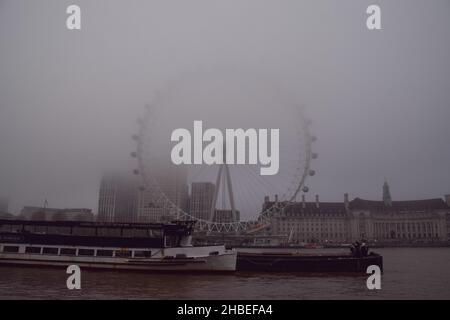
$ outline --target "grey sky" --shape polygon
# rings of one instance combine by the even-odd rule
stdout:
[[[134,164],[128,155],[134,145],[130,137],[136,130],[136,120],[146,102],[151,100],[156,90],[163,90],[172,81],[198,71],[234,70],[239,78],[239,72],[262,74],[294,93],[314,120],[313,128],[319,139],[316,148],[321,157],[314,165],[318,175],[307,182],[311,189],[310,200],[316,192],[325,200],[342,200],[344,191],[351,195],[379,200],[384,177],[390,182],[393,199],[440,197],[450,192],[450,40],[450,0],[346,1],[205,0],[173,1],[30,1],[0,0],[0,194],[10,196],[12,209],[16,211],[23,205],[41,205],[46,197],[50,206],[96,208],[99,179],[104,170],[120,167],[132,169]],[[70,31],[65,28],[66,6],[76,3],[82,8],[82,31]],[[382,7],[382,31],[367,31],[365,8],[374,2]]]

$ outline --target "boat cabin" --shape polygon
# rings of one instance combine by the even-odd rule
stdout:
[[[191,235],[195,221],[178,221],[166,224],[152,223],[112,223],[90,222],[64,221],[38,221],[16,220],[0,220],[0,243],[21,243],[45,245],[57,245],[80,246],[136,248],[162,248],[171,247],[190,246]]]

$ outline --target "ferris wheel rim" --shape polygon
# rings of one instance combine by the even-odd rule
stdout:
[[[310,133],[310,126],[311,122],[304,117],[303,110],[299,110],[300,122],[300,130],[302,135],[305,139],[305,145],[303,149],[305,153],[303,170],[296,170],[301,172],[300,176],[295,186],[294,192],[288,197],[282,196],[282,202],[275,201],[274,204],[258,213],[256,220],[227,222],[216,222],[199,218],[194,216],[177,206],[161,189],[158,183],[150,183],[154,178],[149,176],[147,172],[143,157],[144,147],[143,143],[146,129],[154,106],[161,95],[159,94],[154,101],[150,105],[146,105],[143,118],[139,118],[137,122],[139,126],[138,133],[132,136],[136,143],[136,151],[132,152],[132,156],[137,158],[138,168],[134,170],[134,173],[140,176],[143,184],[143,189],[156,187],[158,193],[166,200],[169,205],[169,209],[177,213],[177,219],[183,218],[187,220],[195,220],[197,228],[201,231],[251,231],[251,227],[268,227],[271,223],[270,219],[275,211],[279,210],[296,199],[297,195],[301,192],[306,193],[308,188],[304,185],[307,178],[315,170],[311,170],[311,162],[318,156],[312,152],[312,145],[316,138]]]

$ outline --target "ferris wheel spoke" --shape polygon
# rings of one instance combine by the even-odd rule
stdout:
[[[292,108],[299,120],[288,130],[296,132],[290,136],[295,137],[293,142],[301,146],[298,150],[293,149],[284,154],[285,159],[280,159],[283,168],[275,177],[269,176],[262,176],[256,171],[261,167],[250,165],[235,165],[229,166],[229,178],[234,193],[225,182],[226,178],[221,180],[224,185],[217,185],[216,188],[221,188],[224,192],[218,195],[217,203],[223,202],[223,209],[227,208],[226,203],[232,203],[231,198],[235,195],[236,210],[241,211],[241,217],[253,216],[253,220],[228,222],[221,223],[197,218],[191,215],[189,211],[179,207],[164,191],[160,186],[151,167],[146,163],[154,161],[152,147],[158,137],[153,130],[161,124],[160,115],[156,110],[163,99],[160,94],[138,121],[139,128],[138,133],[133,139],[137,145],[135,156],[138,161],[138,168],[135,173],[141,176],[143,185],[152,196],[152,201],[162,207],[164,211],[185,219],[190,219],[198,221],[196,228],[209,232],[236,232],[248,230],[269,223],[271,215],[283,206],[283,202],[293,200],[302,189],[306,179],[311,172],[309,167],[313,156],[311,144],[316,139],[310,132],[310,123],[303,115],[303,111],[298,108]],[[188,178],[190,182],[209,182],[214,183],[219,165],[195,165],[189,169]],[[281,196],[279,203],[275,203],[264,211],[261,207],[266,195],[277,195]],[[292,163],[297,165],[292,167]]]

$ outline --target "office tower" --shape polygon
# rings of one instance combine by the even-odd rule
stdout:
[[[144,190],[139,191],[138,200],[138,220],[141,222],[163,222],[177,219],[179,211],[188,211],[189,195],[187,181],[187,173],[184,167],[174,165],[160,162],[152,165],[150,169],[151,180]]]
[[[196,218],[206,220],[210,220],[210,216],[211,208],[214,196],[215,186],[213,183],[207,182],[194,182],[191,186],[190,209],[190,214]]]
[[[138,192],[136,179],[132,175],[118,174],[108,174],[103,176],[101,181],[99,193],[98,218],[98,221],[111,222],[135,222],[137,218],[137,198]]]
[[[0,197],[0,212],[5,213],[7,213],[9,208],[9,199],[5,197]]]

